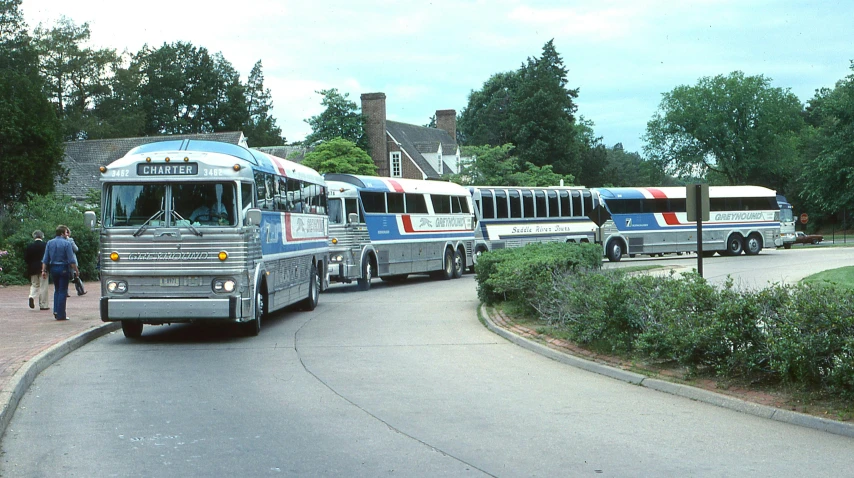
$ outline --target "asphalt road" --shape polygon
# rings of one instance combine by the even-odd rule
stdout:
[[[141,342],[126,341],[120,332],[107,335],[64,358],[38,376],[17,411],[0,446],[0,475],[5,476],[475,476],[849,476],[854,468],[853,439],[751,416],[620,382],[558,363],[512,344],[487,331],[477,319],[476,283],[470,274],[461,279],[447,282],[413,279],[393,287],[378,280],[368,293],[337,286],[323,295],[314,312],[284,312],[267,319],[258,338],[239,338],[234,329],[178,325],[146,328]],[[727,271],[784,270],[798,263],[798,275],[826,256],[807,251],[781,250],[750,257],[706,259],[707,276],[721,277]],[[835,265],[847,255],[842,248],[825,259]],[[690,262],[696,258],[669,258],[663,261]],[[619,265],[648,262],[640,258]]]

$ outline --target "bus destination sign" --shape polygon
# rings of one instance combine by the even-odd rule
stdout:
[[[161,163],[159,164],[145,163],[137,165],[137,172],[138,176],[187,176],[198,175],[198,163],[183,163],[177,164]]]

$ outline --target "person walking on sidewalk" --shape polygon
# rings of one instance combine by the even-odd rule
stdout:
[[[56,320],[68,320],[66,312],[66,305],[68,294],[68,288],[70,277],[69,268],[74,272],[79,274],[76,258],[71,243],[68,239],[70,230],[63,224],[56,227],[56,236],[47,243],[42,261],[42,276],[46,277],[49,270],[55,288],[53,312]]]
[[[48,281],[47,277],[41,274],[42,259],[44,256],[46,245],[43,239],[44,235],[41,230],[35,230],[32,234],[34,241],[27,246],[25,252],[25,262],[27,263],[28,273],[31,283],[28,301],[30,309],[34,309],[37,298],[40,310],[48,310]]]
[[[74,284],[78,297],[86,294],[82,280],[78,272],[72,275],[70,281]],[[67,239],[71,242],[71,244],[74,254],[75,259],[75,263],[79,265],[79,261],[77,259],[77,253],[79,249],[74,240],[71,236],[70,228],[67,235]]]

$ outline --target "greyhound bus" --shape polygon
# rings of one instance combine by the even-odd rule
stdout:
[[[678,187],[632,187],[628,188],[597,188],[602,214],[599,242],[603,245],[605,253],[610,261],[619,261],[625,253],[631,256],[638,254],[659,255],[669,253],[697,252],[696,223],[687,221],[686,206],[686,189]],[[723,255],[758,254],[763,247],[782,246],[780,212],[775,191],[759,186],[710,186],[709,190],[710,220],[703,222],[703,255],[709,256],[719,253]]]
[[[428,273],[434,278],[449,279],[461,277],[464,269],[471,263],[474,238],[471,198],[467,190],[461,186],[448,182],[377,177],[345,174],[325,174],[328,187],[328,208],[330,249],[329,282],[356,283],[359,290],[368,290],[375,275],[386,281],[402,281],[412,274]]]
[[[306,310],[314,310],[324,286],[328,259],[328,221],[326,213],[326,183],[316,171],[292,162],[232,144],[193,140],[173,140],[141,145],[114,162],[100,168],[102,187],[102,214],[100,226],[101,321],[120,321],[126,338],[140,338],[144,324],[163,324],[201,321],[239,323],[247,335],[258,335],[263,315],[296,303]],[[86,212],[88,226],[95,227],[95,213]]]
[[[475,232],[475,262],[480,254],[496,249],[518,247],[535,242],[596,242],[598,227],[597,219],[599,199],[596,191],[582,187],[508,187],[473,186],[468,188],[472,196],[477,221]]]

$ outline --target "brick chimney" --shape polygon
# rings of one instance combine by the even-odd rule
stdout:
[[[389,176],[389,162],[387,157],[386,134],[386,94],[381,93],[365,93],[361,95],[361,104],[362,114],[366,117],[365,124],[365,133],[368,139],[369,153],[373,161],[377,167],[379,176]]]
[[[436,110],[436,122],[437,128],[448,132],[456,144],[456,112],[452,109],[447,109],[445,110]]]

